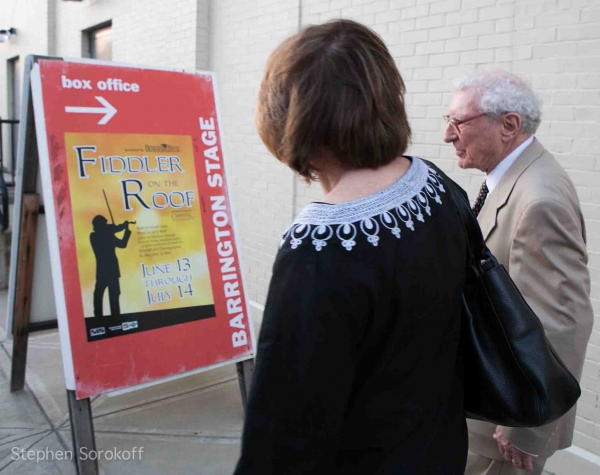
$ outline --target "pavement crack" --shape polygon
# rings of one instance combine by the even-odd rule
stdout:
[[[209,443],[229,445],[235,444],[239,444],[240,442],[241,435],[237,436],[224,436],[202,435],[193,435],[179,434],[155,432],[149,433],[141,431],[129,431],[107,430],[95,430],[95,434],[112,435],[131,436],[133,435],[147,438],[178,439],[188,439],[203,443]]]
[[[38,438],[36,438],[34,442],[30,444],[27,448],[22,450],[28,451],[32,449],[35,445],[51,434],[50,430],[47,434],[38,434],[41,436]],[[8,459],[6,464],[4,465],[0,465],[0,473],[1,472],[15,462],[16,460],[11,457],[13,456],[8,456],[2,461],[0,461],[0,464],[1,464]]]
[[[14,443],[27,438],[42,434],[46,434],[48,435],[53,432],[49,430],[45,429],[40,431],[32,430],[27,433],[17,435],[10,437],[5,438],[7,439],[0,439],[0,447],[10,444],[14,444]]]

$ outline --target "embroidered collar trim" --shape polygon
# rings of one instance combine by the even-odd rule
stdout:
[[[430,198],[438,204],[442,203],[439,193],[446,193],[438,174],[417,157],[412,157],[412,162],[407,172],[388,188],[363,198],[339,204],[312,203],[306,206],[283,235],[280,247],[290,238],[290,247],[295,250],[309,235],[316,250],[320,251],[334,235],[338,238],[343,247],[349,251],[355,246],[359,228],[372,246],[378,246],[380,227],[386,228],[399,240],[401,236],[400,222],[411,231],[415,230],[413,217],[424,223],[423,210],[429,216],[431,215]]]

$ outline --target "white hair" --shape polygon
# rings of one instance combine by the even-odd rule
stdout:
[[[541,121],[540,100],[534,92],[529,84],[514,74],[503,71],[485,71],[459,78],[454,81],[455,90],[462,91],[469,89],[475,89],[479,96],[479,110],[495,118],[507,112],[516,112],[522,119],[521,132],[533,135],[536,131]]]

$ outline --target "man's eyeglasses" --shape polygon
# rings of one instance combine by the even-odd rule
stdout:
[[[463,120],[457,120],[452,118],[448,115],[444,115],[443,117],[448,126],[451,126],[453,130],[454,130],[456,134],[460,134],[460,131],[459,126],[466,123],[474,120],[482,116],[487,115],[485,112]]]

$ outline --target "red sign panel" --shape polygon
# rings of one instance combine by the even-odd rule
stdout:
[[[41,60],[31,73],[41,171],[51,251],[53,275],[67,385],[82,398],[248,357],[253,353],[251,333],[232,219],[216,103],[214,77],[211,73],[198,74],[81,62]]]

